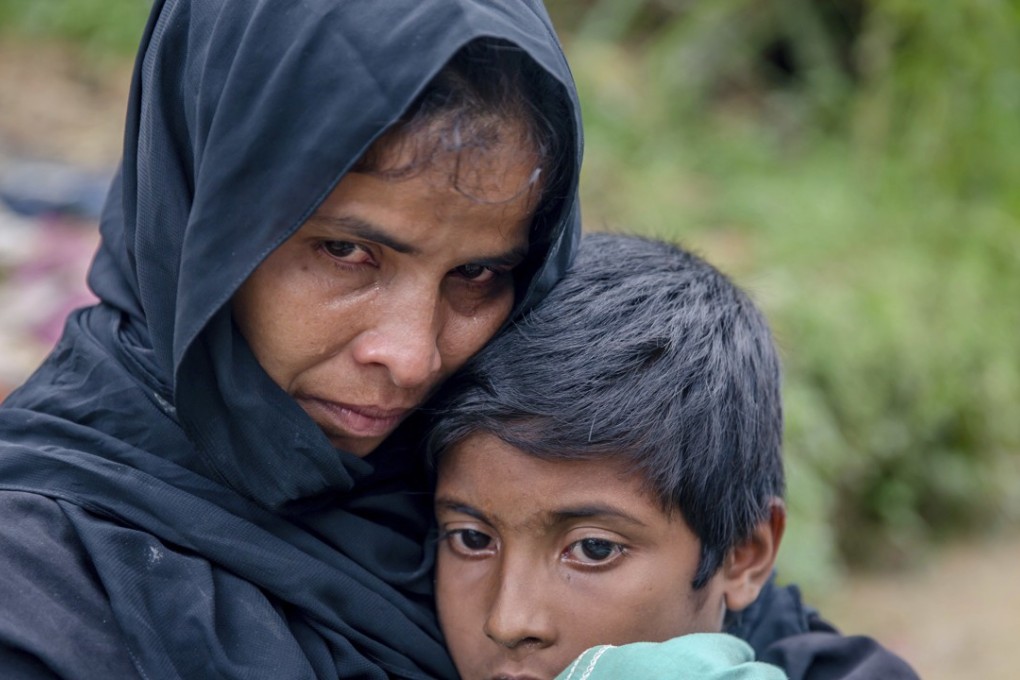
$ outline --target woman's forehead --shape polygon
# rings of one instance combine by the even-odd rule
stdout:
[[[507,118],[487,131],[472,132],[468,129],[449,129],[442,120],[435,121],[433,125],[411,129],[398,129],[382,134],[353,167],[352,172],[371,174],[397,181],[425,175],[430,181],[454,187],[464,195],[485,203],[509,203],[528,193],[536,205],[541,194],[543,161],[535,142],[529,135],[523,122]]]

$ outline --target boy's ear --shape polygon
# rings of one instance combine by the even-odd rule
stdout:
[[[773,498],[770,503],[770,516],[758,524],[748,539],[736,545],[727,555],[721,569],[724,596],[726,608],[732,611],[741,611],[756,600],[761,589],[767,581],[772,571],[785,528],[786,518],[785,503],[779,498]]]

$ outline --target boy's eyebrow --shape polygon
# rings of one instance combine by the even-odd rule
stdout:
[[[468,515],[488,524],[491,524],[487,516],[479,510],[462,502],[451,499],[436,497],[435,504],[437,510],[441,508],[451,511]]]
[[[547,513],[547,519],[543,522],[547,527],[552,527],[581,519],[598,518],[612,518],[621,520],[628,524],[645,528],[647,524],[638,518],[614,506],[600,503],[592,503],[580,505],[563,507]],[[435,502],[436,511],[442,509],[467,515],[487,524],[493,527],[493,522],[486,514],[474,507],[463,502],[448,498],[436,497]]]
[[[641,526],[646,526],[645,522],[630,514],[614,506],[596,503],[565,507],[551,512],[549,524],[561,524],[580,519],[600,517],[610,517],[622,520],[630,524]]]

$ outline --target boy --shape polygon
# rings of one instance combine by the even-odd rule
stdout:
[[[752,662],[752,649],[732,636],[700,635],[670,640],[691,633],[720,633],[728,614],[750,606],[768,581],[785,524],[779,363],[765,319],[744,294],[705,261],[668,244],[624,236],[588,235],[571,272],[538,308],[491,343],[445,392],[428,446],[439,467],[435,503],[440,539],[437,561],[437,605],[447,644],[463,678],[535,678],[603,676],[622,677],[675,677],[684,668],[691,677],[784,677],[777,668]],[[669,644],[595,648],[569,667],[571,660],[592,646],[668,640]]]

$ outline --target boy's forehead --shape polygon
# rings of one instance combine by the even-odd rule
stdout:
[[[537,457],[515,448],[489,433],[475,433],[452,446],[440,459],[436,497],[437,507],[453,504],[465,506],[484,514],[487,521],[543,526],[599,515],[625,524],[646,525],[684,521],[679,516],[664,509],[639,475],[628,469],[628,462],[610,455],[581,460],[557,460]]]
[[[547,484],[563,474],[593,478],[629,479],[634,476],[628,471],[625,462],[610,455],[583,459],[554,458],[554,451],[546,456],[539,457],[517,448],[488,432],[480,431],[471,434],[451,446],[440,458],[438,468],[439,483],[451,479],[475,481],[486,481],[494,475],[500,475],[505,482],[513,480],[532,481],[536,484]]]

